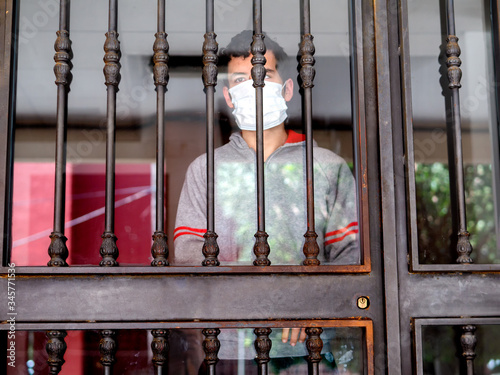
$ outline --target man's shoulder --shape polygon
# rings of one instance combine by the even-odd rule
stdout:
[[[348,175],[352,177],[352,174],[348,165],[344,158],[329,149],[318,146],[314,148],[314,158],[315,170],[322,175],[326,176],[330,180],[337,180],[339,175]]]
[[[345,164],[345,160],[340,156],[331,150],[320,146],[315,146],[313,150],[313,153],[315,161],[320,162],[326,162],[336,164]]]
[[[208,154],[204,153],[195,158],[190,164],[189,167],[191,169],[195,169],[201,167],[199,166],[204,166],[206,165],[207,155]]]

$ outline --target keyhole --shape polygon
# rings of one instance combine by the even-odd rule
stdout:
[[[358,308],[363,309],[367,309],[369,305],[369,301],[368,297],[363,296],[358,298],[357,303]]]

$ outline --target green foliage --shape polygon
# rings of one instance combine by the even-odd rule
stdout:
[[[457,256],[455,246],[456,240],[452,225],[452,202],[450,192],[450,182],[448,166],[442,163],[433,163],[431,164],[418,164],[415,171],[417,219],[419,250],[420,262],[425,263],[454,263]],[[470,239],[474,250],[471,256],[476,263],[495,263],[500,262],[497,251],[497,241],[495,232],[494,203],[491,166],[484,164],[466,165],[464,170],[467,224],[467,228],[471,235]]]
[[[462,352],[460,338],[463,332],[460,325],[455,326],[427,326],[423,327],[422,335],[423,353],[423,363],[424,375],[447,374],[460,374],[465,373],[465,361],[462,356]],[[500,347],[495,344],[500,333],[500,325],[483,325],[477,327],[475,334],[477,338],[477,344],[475,349],[476,355],[474,362],[475,375],[487,375],[494,374],[497,372],[492,372],[492,362],[500,360]]]

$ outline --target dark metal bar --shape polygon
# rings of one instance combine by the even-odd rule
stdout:
[[[467,375],[474,375],[474,359],[476,355],[475,350],[477,339],[475,334],[476,326],[472,325],[466,325],[462,327],[463,333],[460,340],[461,341],[462,351],[463,349],[462,355],[466,361]]]
[[[54,330],[52,331],[48,331],[46,334],[48,338],[48,342],[46,344],[46,351],[48,355],[49,375],[57,375],[61,370],[61,368],[65,361],[63,358],[66,350],[67,346],[64,340],[67,334],[66,331],[58,331]]]
[[[254,345],[256,352],[256,356],[255,360],[258,365],[258,375],[268,375],[268,363],[270,360],[270,351],[272,346],[272,342],[269,336],[272,332],[271,328],[255,328],[254,332],[257,337],[255,340]]]
[[[409,242],[411,258],[411,263],[412,270],[417,269],[419,262],[418,237],[415,174],[414,141],[413,135],[415,130],[412,121],[413,117],[412,100],[410,59],[409,46],[408,10],[406,2],[402,1],[399,4],[399,34],[401,35],[399,43],[400,59],[400,74],[402,78],[401,90],[403,128],[404,129],[405,165],[407,169],[406,174],[406,203],[408,207],[407,214],[409,224],[407,232],[407,238]]]
[[[456,264],[421,264],[412,266],[412,272],[422,272],[424,273],[433,272],[451,273],[456,272],[500,272],[500,265],[496,264],[479,264],[461,263]]]
[[[3,236],[2,241],[1,265],[6,266],[9,262],[11,257],[12,231],[11,232],[12,222],[13,187],[14,139],[14,129],[16,109],[16,92],[18,49],[18,43],[14,35],[19,35],[19,1],[4,1],[0,1],[0,24],[3,25],[0,29],[0,59],[2,62],[2,68],[0,71],[0,130],[3,135],[0,144],[0,175],[5,183],[0,185],[0,196],[4,197],[0,202],[0,210],[4,215],[2,220],[0,220],[0,232]]]
[[[216,35],[214,31],[214,0],[206,0],[206,27],[205,40],[203,46],[203,79],[206,97],[206,123],[207,133],[206,137],[207,163],[207,231],[204,235],[205,240],[202,251],[205,258],[202,263],[203,266],[219,266],[220,262],[217,258],[219,251],[215,229],[214,183],[214,99],[215,87],[217,84],[217,60],[218,44],[216,40]]]
[[[422,375],[423,373],[423,350],[422,331],[421,326],[418,321],[417,321],[415,325],[414,332],[415,359],[415,363],[416,375]]]
[[[72,56],[71,43],[69,36],[69,8],[70,4],[69,0],[61,0],[59,11],[59,28],[54,46],[56,52],[54,56],[55,63],[54,70],[57,88],[56,144],[55,171],[54,212],[54,221],[53,230],[50,236],[51,242],[48,251],[50,259],[47,266],[67,266],[66,260],[69,254],[66,244],[67,239],[64,234],[65,216],[66,163],[67,123],[68,106],[67,102],[69,89],[72,77],[71,71],[72,65],[71,60]]]
[[[101,245],[100,252],[102,259],[100,263],[101,266],[117,266],[118,262],[116,260],[119,254],[116,244],[117,239],[114,233],[115,175],[115,146],[116,124],[116,95],[121,76],[120,75],[120,45],[118,40],[117,23],[117,0],[109,0],[109,25],[104,46],[105,54],[104,59],[105,65],[104,69],[105,81],[107,88],[107,127],[106,150],[106,181],[105,204],[105,230],[102,236],[103,241]]]
[[[353,22],[356,36],[356,64],[360,76],[358,82],[359,101],[353,102],[359,106],[356,112],[359,116],[357,126],[363,131],[357,141],[366,154],[366,162],[362,177],[357,182],[361,189],[365,189],[365,197],[361,202],[362,212],[366,212],[367,216],[363,218],[363,224],[370,224],[361,228],[364,240],[363,247],[365,266],[371,266],[371,275],[377,275],[373,282],[379,287],[380,293],[379,297],[388,303],[372,304],[369,310],[375,309],[372,313],[378,317],[374,319],[374,327],[371,333],[373,340],[372,350],[374,363],[368,362],[368,374],[376,373],[374,369],[381,373],[397,374],[399,372],[389,372],[389,355],[386,349],[386,335],[385,308],[391,310],[399,304],[399,298],[393,299],[394,293],[390,295],[391,300],[387,302],[384,298],[384,269],[385,259],[394,256],[394,252],[387,253],[385,241],[385,236],[389,237],[388,249],[395,249],[394,243],[390,236],[395,237],[395,233],[388,228],[381,230],[380,223],[385,224],[380,218],[389,219],[391,215],[382,210],[381,199],[382,163],[383,159],[378,157],[381,152],[384,156],[386,151],[380,149],[378,113],[379,106],[378,97],[386,98],[388,94],[379,95],[377,73],[384,71],[384,65],[377,65],[377,37],[380,33],[375,14],[379,14],[379,8],[384,2],[368,2],[360,0],[352,1],[355,22]],[[377,247],[381,242],[384,235],[384,253],[382,257]],[[398,331],[391,336],[399,337]],[[396,267],[394,261],[391,266]]]
[[[300,63],[301,67],[300,72],[301,84],[303,91],[303,106],[302,117],[306,134],[306,169],[307,191],[307,230],[304,235],[305,241],[303,248],[303,252],[306,258],[302,263],[307,266],[316,266],[321,263],[317,258],[320,250],[317,241],[318,234],[315,231],[314,186],[314,170],[313,147],[312,122],[312,90],[315,73],[314,62],[315,64],[314,56],[315,48],[313,42],[313,37],[310,32],[310,0],[302,0],[302,14],[301,27],[302,31],[300,49],[301,58]]]
[[[350,55],[351,83],[351,108],[353,129],[354,169],[355,179],[357,188],[358,210],[358,218],[360,230],[360,235],[361,263],[366,265],[371,264],[370,243],[369,205],[368,192],[368,174],[367,170],[368,160],[366,119],[365,100],[364,94],[365,90],[365,79],[364,74],[365,66],[363,48],[364,47],[363,38],[364,34],[362,28],[363,24],[361,6],[357,1],[349,1]]]
[[[158,30],[155,35],[156,39],[153,46],[154,54],[153,58],[154,66],[153,70],[154,74],[154,78],[157,94],[156,142],[157,149],[156,156],[156,224],[151,251],[153,257],[152,266],[168,266],[168,254],[167,237],[164,231],[164,197],[165,137],[165,122],[164,118],[165,110],[165,97],[166,87],[168,83],[168,51],[169,47],[165,30],[165,0],[158,0]]]
[[[164,32],[165,30],[165,1],[163,0],[158,0],[158,9],[157,18],[158,16],[157,23],[157,32]]]
[[[376,107],[378,116],[377,121],[379,146],[374,156],[379,152],[381,210],[380,215],[384,251],[383,256],[383,268],[385,300],[385,314],[386,328],[386,342],[389,349],[385,350],[387,357],[387,374],[401,374],[401,340],[400,311],[399,272],[398,265],[406,261],[406,257],[399,256],[398,251],[397,233],[396,213],[394,156],[392,122],[391,83],[392,77],[396,77],[395,73],[390,64],[389,51],[390,47],[388,25],[388,3],[384,1],[378,1],[374,3],[374,50],[376,67],[375,71],[377,100]]]
[[[373,323],[371,319],[363,319],[359,320],[350,318],[342,320],[336,318],[332,320],[237,320],[228,321],[214,320],[200,322],[196,320],[190,321],[168,320],[160,323],[156,321],[130,321],[108,322],[71,322],[59,323],[47,322],[25,323],[16,323],[16,328],[25,331],[38,331],[46,329],[49,326],[55,329],[80,330],[99,330],[109,326],[112,329],[132,329],[150,330],[156,327],[160,327],[165,330],[170,329],[203,329],[204,327],[224,329],[234,328],[237,329],[249,329],[256,326],[271,328],[288,328],[292,323],[294,327],[301,328],[305,328],[313,323],[321,326],[325,328],[361,328],[365,330],[367,334],[367,340],[373,340],[372,330],[373,328]],[[500,319],[496,318],[479,318],[480,321],[488,321],[483,324],[496,324],[500,323]],[[8,325],[0,325],[0,331],[4,332],[10,330]]]
[[[168,361],[169,343],[168,339],[169,335],[169,331],[165,329],[158,329],[150,331],[153,336],[153,340],[151,344],[153,355],[152,361],[155,367],[156,371],[156,375],[163,375],[164,366],[166,370],[164,374],[168,374]]]
[[[220,348],[220,343],[217,337],[220,333],[220,329],[216,328],[206,328],[201,331],[205,338],[202,345],[204,350],[205,354],[204,364],[206,365],[207,375],[216,375],[216,365],[219,360],[217,356]]]
[[[254,24],[253,39],[251,47],[252,59],[251,58],[252,67],[251,74],[256,92],[256,163],[257,185],[257,205],[258,221],[257,225],[258,229],[254,236],[256,240],[253,250],[256,257],[254,261],[254,265],[259,266],[267,266],[271,264],[268,256],[270,252],[270,248],[267,241],[268,235],[265,231],[265,189],[264,178],[264,145],[263,122],[263,90],[266,71],[265,67],[266,61],[265,55],[266,51],[266,47],[264,43],[264,35],[262,32],[262,0],[253,0],[254,20]]]
[[[306,330],[307,336],[306,345],[309,355],[307,356],[307,360],[309,365],[308,372],[309,375],[319,375],[319,363],[321,360],[321,351],[323,347],[323,343],[320,336],[324,329],[317,327],[307,327]]]
[[[495,77],[494,84],[495,92],[494,103],[492,106],[496,111],[495,121],[491,127],[492,153],[493,189],[494,193],[495,221],[496,219],[495,225],[497,238],[500,238],[500,163],[493,162],[500,160],[500,94],[499,90],[500,84],[500,8],[497,1],[490,1],[491,13],[491,25],[492,45],[494,76]],[[497,257],[500,257],[500,242],[497,240]]]
[[[460,82],[462,74],[460,67],[461,61],[459,57],[461,52],[458,43],[458,38],[455,34],[455,25],[454,0],[447,0],[446,7],[448,39],[446,49],[448,73],[449,87],[451,91],[451,108],[452,106],[451,118],[453,131],[454,155],[456,179],[455,184],[449,184],[456,190],[458,217],[459,221],[457,250],[458,256],[457,263],[472,263],[470,256],[472,249],[469,238],[470,234],[467,230],[465,199],[465,193],[462,146],[460,104],[459,88],[462,86]]]
[[[103,365],[104,371],[104,375],[111,375],[113,370],[113,366],[116,361],[115,355],[117,350],[117,344],[115,339],[116,335],[116,332],[112,330],[102,330],[101,333],[101,339],[99,345],[99,349],[101,357],[99,362]]]
[[[388,42],[389,62],[391,73],[390,87],[391,91],[391,99],[394,177],[394,196],[396,205],[395,216],[396,239],[395,243],[398,249],[398,258],[399,275],[408,273],[407,255],[408,241],[410,241],[411,254],[418,257],[418,249],[413,242],[413,236],[417,234],[416,222],[415,193],[415,176],[411,100],[411,78],[409,66],[409,56],[406,52],[408,47],[408,34],[406,1],[390,0],[387,2],[389,11],[387,22],[389,35]],[[400,373],[407,374],[413,373],[414,369],[412,359],[413,342],[409,331],[410,323],[408,319],[400,320],[400,342],[395,344],[390,341],[387,342],[388,352],[393,350],[392,345],[398,345],[401,355],[400,366]],[[388,335],[392,335],[393,323],[386,327]],[[399,280],[391,281],[397,286]],[[391,302],[386,302],[389,310]]]

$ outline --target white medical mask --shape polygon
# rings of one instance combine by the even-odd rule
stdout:
[[[248,80],[228,89],[234,109],[232,113],[239,128],[245,130],[256,131],[256,91],[253,85],[253,80]],[[263,114],[264,130],[272,128],[284,122],[287,117],[287,107],[285,99],[283,98],[282,91],[285,85],[270,81],[266,81],[263,90]]]

